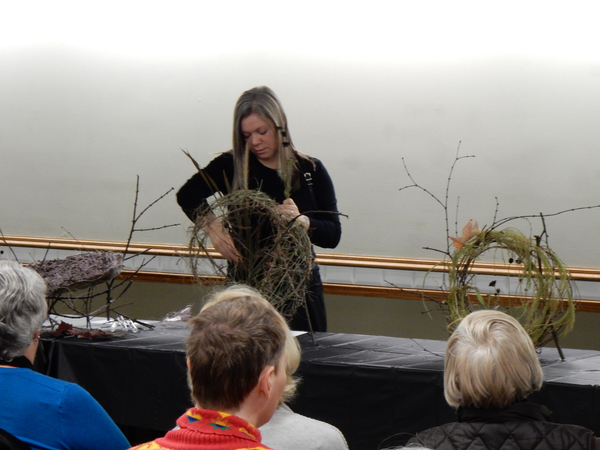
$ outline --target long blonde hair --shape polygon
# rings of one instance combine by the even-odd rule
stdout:
[[[234,168],[233,190],[243,189],[247,188],[248,164],[249,153],[246,147],[246,140],[242,134],[241,121],[252,114],[256,114],[270,126],[274,126],[278,141],[277,157],[278,161],[278,173],[288,191],[299,186],[300,174],[296,160],[296,155],[309,159],[296,150],[293,144],[289,130],[286,116],[280,101],[272,90],[265,86],[259,86],[246,91],[241,95],[236,104],[234,112],[233,135],[233,146]]]

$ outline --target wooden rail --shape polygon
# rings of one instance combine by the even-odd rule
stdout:
[[[317,262],[322,265],[382,269],[443,272],[447,271],[445,265],[439,260],[322,253],[317,253]],[[324,283],[324,290],[326,294],[414,300],[430,299],[443,302],[448,292],[441,290],[431,290],[349,284]],[[0,236],[0,244],[17,247],[45,248],[84,251],[108,251],[123,252],[127,246],[125,242],[20,236]],[[132,253],[146,252],[144,254],[174,257],[187,257],[189,253],[186,245],[146,243],[131,243],[127,252]],[[158,272],[140,270],[134,278],[138,281],[168,283],[192,284],[196,281],[191,275],[185,274]],[[472,267],[473,273],[487,275],[505,276],[519,274],[519,268],[513,264],[503,264],[476,262]],[[600,282],[600,269],[591,268],[572,267],[568,269],[573,280]],[[578,299],[576,303],[579,311],[600,312],[600,301]],[[498,295],[497,299],[499,304],[514,304],[523,300],[507,295]],[[204,276],[201,281],[207,284],[219,283],[220,278],[216,276]],[[133,271],[124,270],[121,276],[129,276]],[[210,256],[219,257],[218,253],[212,251]]]

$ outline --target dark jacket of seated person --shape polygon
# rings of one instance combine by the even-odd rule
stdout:
[[[0,261],[0,427],[25,443],[33,450],[123,450],[129,447],[128,441],[108,415],[87,391],[75,384],[48,377],[33,370],[33,363],[39,342],[40,330],[47,315],[46,290],[45,282],[36,272],[13,261]]]
[[[420,432],[409,441],[409,445],[420,445],[436,450],[465,450],[470,449],[493,450],[587,450],[600,449],[599,441],[591,430],[580,426],[554,423],[549,421],[550,412],[546,407],[527,401],[527,396],[541,388],[543,381],[543,373],[533,344],[527,333],[516,319],[502,312],[494,310],[480,310],[472,313],[465,317],[448,340],[444,372],[444,389],[447,402],[457,409],[458,422],[449,423]]]

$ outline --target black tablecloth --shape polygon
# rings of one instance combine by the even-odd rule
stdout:
[[[438,341],[344,334],[316,333],[316,346],[307,334],[299,337],[302,347],[302,361],[298,372],[302,378],[298,396],[291,406],[296,412],[331,423],[344,433],[352,450],[373,449],[402,444],[415,432],[456,419],[443,397],[443,356],[446,342]],[[173,427],[175,421],[191,404],[187,385],[184,342],[187,332],[184,327],[172,325],[104,341],[66,338],[44,340],[48,375],[80,384],[96,398],[118,424],[124,427],[136,427],[163,432]],[[566,361],[560,361],[556,349],[542,349],[540,356],[546,379],[545,387],[531,399],[545,404],[555,413],[554,421],[588,427],[600,435],[600,352],[584,350],[565,350]]]

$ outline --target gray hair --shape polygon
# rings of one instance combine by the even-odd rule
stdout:
[[[501,409],[525,398],[531,393],[540,389],[543,382],[543,373],[532,340],[522,326],[515,318],[497,310],[480,310],[467,315],[461,322],[449,339],[447,344],[444,374],[444,391],[447,402],[454,407],[462,406],[489,409]]]
[[[246,142],[241,129],[241,121],[254,113],[266,122],[268,126],[273,126],[278,139],[278,149],[277,153],[278,163],[278,172],[284,183],[287,179],[291,186],[297,187],[299,183],[299,172],[296,161],[296,155],[311,161],[307,157],[296,150],[292,141],[285,113],[281,104],[275,93],[269,88],[265,86],[259,86],[246,91],[241,95],[236,104],[234,112],[233,138],[234,173],[233,190],[245,188],[244,184],[247,155]]]
[[[15,357],[23,355],[31,343],[34,335],[40,328],[47,316],[46,285],[43,279],[33,270],[25,267],[15,261],[0,261],[0,358],[9,361]]]

